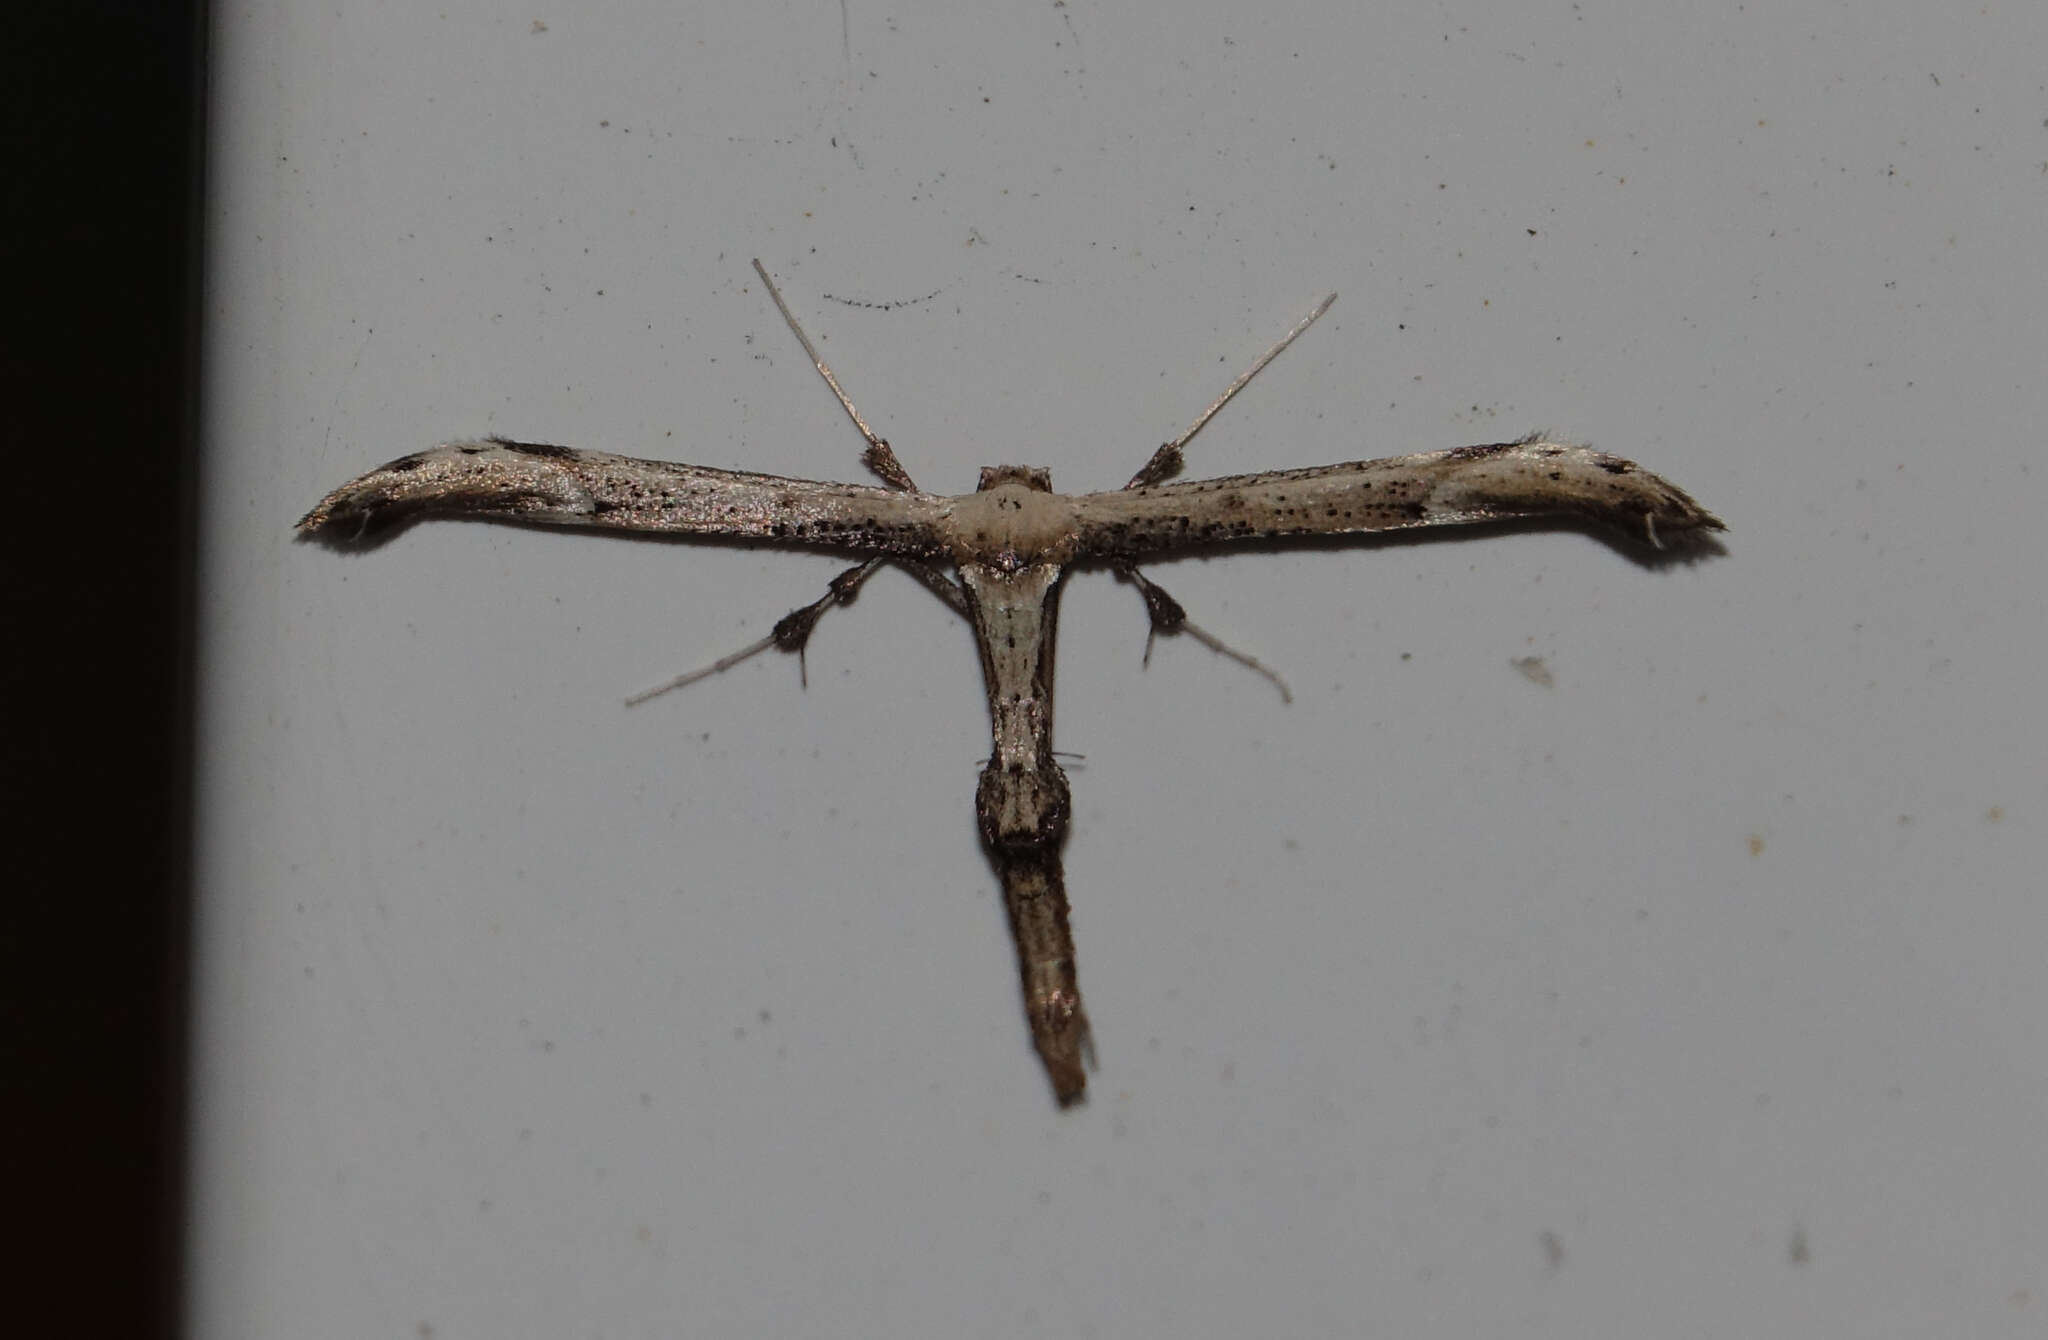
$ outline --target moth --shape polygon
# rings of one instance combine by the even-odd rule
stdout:
[[[1537,517],[1606,526],[1659,548],[1667,538],[1723,529],[1723,523],[1675,485],[1628,460],[1538,434],[1504,442],[1332,465],[1175,482],[1186,444],[1245,384],[1328,308],[1336,294],[1326,297],[1118,490],[1071,495],[1053,493],[1047,469],[1011,465],[983,467],[975,493],[947,497],[918,489],[885,441],[864,421],[757,259],[753,265],[791,330],[867,442],[864,462],[880,484],[826,482],[652,460],[497,437],[448,443],[389,462],[331,491],[297,522],[299,534],[350,545],[420,518],[468,516],[583,528],[751,540],[858,556],[818,600],[786,615],[759,643],[630,701],[718,672],[771,645],[801,654],[818,619],[887,562],[911,571],[969,622],[977,639],[993,738],[974,796],[980,839],[1000,880],[1014,938],[1028,1028],[1060,1107],[1082,1101],[1095,1056],[1078,982],[1060,852],[1071,814],[1069,785],[1052,749],[1055,629],[1062,582],[1077,567],[1107,567],[1134,582],[1145,600],[1152,634],[1188,632],[1270,676],[1256,661],[1224,646],[1188,621],[1182,606],[1137,570],[1144,559],[1303,536],[1349,535]]]

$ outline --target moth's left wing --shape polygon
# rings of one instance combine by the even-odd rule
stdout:
[[[481,516],[563,526],[764,540],[903,558],[934,558],[945,553],[938,531],[942,500],[922,493],[865,485],[801,480],[492,438],[446,444],[390,462],[335,489],[297,523],[300,533],[347,541],[412,519],[437,516]]]
[[[1305,535],[1358,533],[1534,517],[1579,518],[1607,525],[1660,544],[1666,535],[1725,527],[1681,489],[1629,460],[1539,437],[1512,442],[1311,468],[1137,487],[1077,497],[1078,556],[1130,559],[1242,541]]]

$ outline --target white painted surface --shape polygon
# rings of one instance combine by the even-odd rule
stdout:
[[[459,0],[435,7],[220,6],[217,23],[193,1333],[200,1335],[2037,1335],[2048,1295],[2043,841],[2041,377],[2048,18],[2017,6],[1959,14],[1900,4],[1788,14],[1489,4],[1387,17],[1349,7],[590,6],[554,13]],[[820,627],[803,693],[787,660],[761,661],[628,714],[624,694],[752,639],[837,570],[817,556],[431,524],[360,557],[292,543],[289,523],[328,486],[397,453],[485,431],[746,469],[858,479],[858,442],[751,277],[761,255],[861,406],[926,488],[964,491],[982,463],[1045,464],[1063,490],[1115,486],[1328,288],[1340,304],[1194,442],[1191,475],[1305,465],[1561,430],[1665,472],[1731,523],[1725,558],[1660,571],[1566,531],[1301,551],[1154,568],[1197,619],[1289,675],[1297,702],[1191,644],[1164,645],[1143,673],[1138,599],[1104,575],[1076,579],[1063,607],[1060,744],[1079,754],[1067,878],[1101,1063],[1087,1108],[1058,1115],[1026,1040],[994,878],[976,847],[970,798],[987,728],[967,630],[909,579],[884,577]]]

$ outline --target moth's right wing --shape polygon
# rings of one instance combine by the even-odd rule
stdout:
[[[1724,529],[1723,523],[1675,485],[1629,460],[1536,435],[1519,441],[1335,465],[1184,482],[1144,485],[1077,498],[1077,554],[1098,558],[1142,559],[1148,555],[1288,536],[1349,534],[1536,517],[1576,518],[1607,525],[1661,546],[1662,537],[1692,531]]]
[[[572,527],[754,539],[903,558],[939,558],[946,550],[939,533],[942,500],[926,494],[873,486],[792,479],[494,438],[445,444],[390,462],[333,490],[297,522],[300,533],[345,542],[421,517],[477,516]]]

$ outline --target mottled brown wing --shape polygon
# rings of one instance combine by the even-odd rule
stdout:
[[[332,491],[298,521],[299,532],[346,542],[420,517],[480,516],[573,527],[747,538],[898,557],[937,557],[945,552],[939,531],[941,501],[926,494],[872,486],[801,480],[498,439],[445,444],[390,462]]]
[[[1605,524],[1661,545],[1663,537],[1689,531],[1723,529],[1723,524],[1680,489],[1629,460],[1536,436],[1521,441],[1312,468],[1146,486],[1077,497],[1080,556],[1129,558],[1248,540],[1304,535],[1356,533],[1543,516],[1574,517]]]

